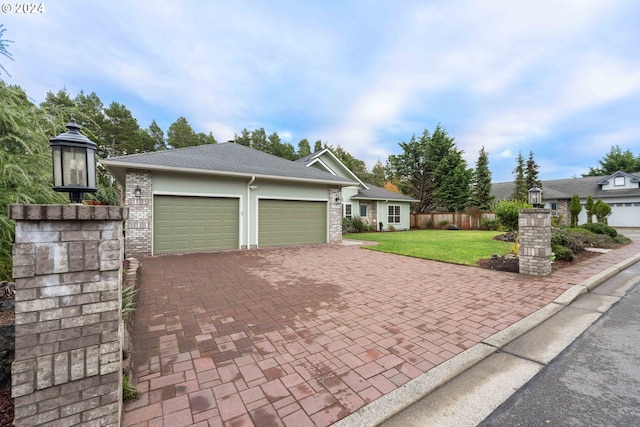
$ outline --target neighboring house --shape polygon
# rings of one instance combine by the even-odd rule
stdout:
[[[586,223],[587,219],[585,205],[587,197],[591,195],[594,201],[600,199],[611,207],[612,212],[608,219],[608,224],[615,227],[640,227],[640,173],[633,174],[620,171],[608,176],[590,177],[556,180],[543,181],[542,185],[544,206],[562,214],[564,223],[569,223],[569,205],[573,195],[577,194],[583,207],[579,217],[579,224]],[[514,182],[493,183],[491,193],[498,200],[510,198],[514,188]]]
[[[125,205],[129,210],[125,238],[125,254],[130,255],[153,255],[158,254],[335,242],[341,242],[343,199],[342,188],[363,185],[352,174],[344,176],[281,158],[236,143],[222,143],[109,158],[99,161],[124,188]]]
[[[350,218],[359,217],[379,230],[382,223],[382,230],[388,230],[392,227],[397,230],[408,230],[410,226],[411,203],[418,201],[407,196],[386,190],[363,182],[336,157],[329,149],[327,148],[295,161],[309,167],[324,171],[354,182],[354,185],[342,187],[343,211],[343,216]]]

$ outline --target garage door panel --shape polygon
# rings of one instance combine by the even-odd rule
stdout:
[[[239,245],[239,198],[217,198],[170,196],[155,196],[154,201],[154,253],[165,253],[228,249],[237,249]]]
[[[259,203],[259,237],[258,242],[260,247],[298,244],[327,243],[327,202],[280,200],[271,200],[261,199]]]

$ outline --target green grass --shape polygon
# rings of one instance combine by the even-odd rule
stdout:
[[[343,238],[379,242],[378,246],[366,246],[367,249],[451,263],[469,265],[476,265],[478,260],[489,257],[493,254],[508,254],[511,250],[513,244],[494,240],[493,237],[502,233],[493,231],[443,230],[410,230],[412,231],[367,233],[357,233],[345,234]]]

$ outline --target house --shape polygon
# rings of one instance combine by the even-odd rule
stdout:
[[[296,161],[310,167],[336,175],[355,182],[354,185],[342,187],[343,209],[343,217],[351,218],[359,217],[378,230],[388,230],[392,228],[396,230],[408,230],[410,226],[411,203],[419,200],[375,186],[363,182],[338,159],[329,149],[326,148]]]
[[[362,185],[351,173],[337,174],[298,162],[294,162],[234,143],[222,143],[109,158],[99,161],[123,187],[125,203],[129,210],[129,216],[126,222],[125,251],[127,255],[148,255],[289,245],[340,242],[342,238],[343,188]]]
[[[640,227],[640,173],[633,174],[619,171],[608,176],[588,177],[556,180],[542,181],[544,207],[549,208],[563,216],[563,222],[568,224],[570,216],[569,211],[569,205],[573,195],[577,194],[583,207],[578,219],[579,224],[587,222],[586,210],[584,208],[588,195],[592,196],[594,202],[599,199],[611,206],[612,212],[608,219],[608,224],[614,227]],[[514,188],[514,182],[492,183],[491,194],[498,200],[510,198]]]

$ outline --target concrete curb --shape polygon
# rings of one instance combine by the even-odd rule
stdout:
[[[550,318],[582,295],[591,291],[620,272],[640,261],[639,253],[573,286],[550,303],[528,316],[441,364],[390,393],[385,395],[335,423],[333,426],[344,427],[377,426],[413,404],[491,355],[495,352]]]

